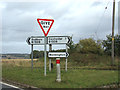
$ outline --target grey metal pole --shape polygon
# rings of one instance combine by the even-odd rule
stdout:
[[[44,44],[45,42],[44,47],[44,76],[46,76],[46,37],[45,35]]]
[[[57,72],[57,76],[56,80],[57,82],[61,82],[61,78],[60,65],[60,58],[56,58],[56,64]]]
[[[67,71],[67,55],[66,57],[65,68],[66,73]],[[68,51],[67,45],[66,44],[66,54]]]
[[[119,11],[118,16],[118,35],[120,35],[120,0],[118,3],[118,13]]]
[[[115,0],[113,0],[113,12],[112,25],[112,65],[114,65],[114,27],[115,15]]]
[[[33,43],[31,46],[31,68],[33,71]]]
[[[49,71],[51,71],[51,57],[49,60]]]
[[[49,60],[49,71],[51,71],[51,57]],[[49,44],[49,51],[52,51],[52,44]]]
[[[118,3],[118,35],[120,35],[120,0]]]

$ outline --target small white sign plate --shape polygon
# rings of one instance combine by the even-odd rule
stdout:
[[[49,52],[48,55],[48,57],[68,57],[70,55],[68,53],[64,52]]]
[[[44,41],[44,37],[29,37],[27,40],[28,44],[39,45],[44,45],[45,44]]]
[[[48,44],[65,44],[70,43],[71,39],[70,41],[70,37],[66,36],[48,36]]]

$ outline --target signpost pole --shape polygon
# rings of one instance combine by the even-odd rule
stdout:
[[[31,46],[31,68],[33,71],[33,43]]]
[[[49,60],[49,71],[51,71],[51,57]],[[49,51],[52,51],[52,44],[49,44]]]
[[[44,44],[45,42],[44,47],[44,76],[46,76],[46,37],[45,35]]]
[[[66,55],[66,59],[65,68],[66,73],[67,71],[67,57]],[[66,44],[66,54],[68,51],[67,45]]]

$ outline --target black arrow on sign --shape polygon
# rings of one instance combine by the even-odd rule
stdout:
[[[69,36],[68,38],[68,42],[66,43],[70,43],[71,42],[71,38]]]
[[[32,38],[28,37],[26,41],[28,44],[29,46],[30,44],[30,39]]]
[[[70,54],[66,53],[66,57],[70,56],[68,55]]]

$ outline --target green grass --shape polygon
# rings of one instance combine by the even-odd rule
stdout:
[[[61,76],[62,82],[59,83],[55,81],[56,79],[56,72],[55,68],[52,72],[47,71],[47,76],[45,77],[44,75],[43,68],[34,68],[32,72],[30,68],[17,67],[15,66],[16,67],[8,66],[9,67],[3,66],[2,71],[2,77],[6,79],[12,80],[17,82],[26,84],[41,88],[93,88],[97,86],[102,86],[103,84],[106,85],[111,83],[115,83],[118,82],[118,71],[113,71],[97,70],[69,70],[68,68],[68,72],[64,72],[66,71],[62,69],[61,72]]]

